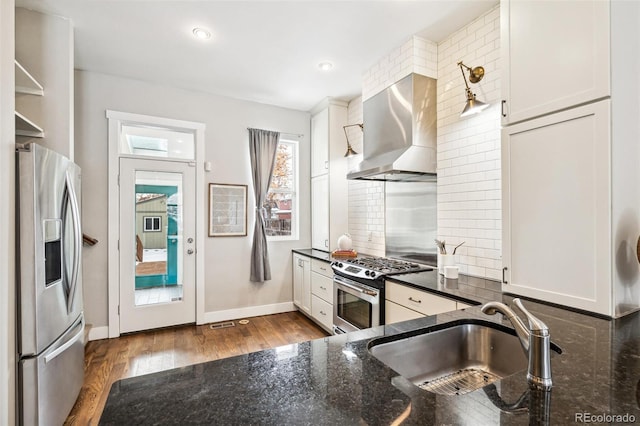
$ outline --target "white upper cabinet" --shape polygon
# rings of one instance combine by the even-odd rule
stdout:
[[[503,208],[503,291],[518,294],[611,316],[611,278],[612,268],[610,156],[611,147],[610,128],[610,100],[598,102],[503,128],[502,161]]]
[[[329,109],[327,108],[312,116],[311,123],[312,134],[311,138],[312,142],[311,161],[311,176],[314,177],[326,174],[329,172]]]
[[[502,115],[503,125],[511,124],[610,96],[610,2],[601,0],[561,1],[543,1],[501,0],[501,43],[503,63],[503,76],[501,84],[503,95]]]
[[[501,4],[504,70],[505,112],[502,135],[502,197],[503,203],[502,234],[503,290],[613,317],[619,317],[640,308],[640,280],[636,252],[640,223],[640,143],[640,95],[640,83],[637,72],[640,61],[640,1],[535,1],[503,0]]]
[[[329,242],[329,183],[328,175],[311,178],[311,190],[312,198],[311,202],[312,216],[312,248],[328,251],[330,246]]]
[[[314,109],[311,121],[311,148],[312,156],[311,160],[312,168],[311,188],[312,208],[311,214],[312,224],[312,248],[328,251],[334,250],[337,246],[337,240],[340,235],[347,232],[348,224],[347,179],[348,160],[344,157],[347,147],[343,126],[347,124],[347,104],[336,100],[326,99]]]

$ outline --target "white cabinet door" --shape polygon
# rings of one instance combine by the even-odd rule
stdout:
[[[388,300],[385,300],[385,324],[391,324],[427,316],[423,314]]]
[[[317,296],[331,304],[333,304],[333,279],[312,271],[311,276],[311,290],[312,294]]]
[[[311,122],[311,144],[312,148],[311,153],[311,176],[314,177],[329,173],[329,109],[323,109],[312,117]]]
[[[386,296],[387,300],[426,315],[435,315],[441,313],[448,312],[456,310],[456,301],[448,298],[438,296],[434,294],[419,290],[415,288],[391,282],[386,282]]]
[[[311,295],[311,303],[312,309],[311,313],[313,318],[328,331],[332,331],[333,325],[333,305],[320,298],[315,295]]]
[[[311,179],[312,213],[312,248],[329,251],[329,184],[328,175],[322,175]]]
[[[294,304],[307,314],[311,314],[311,275],[310,258],[293,253],[293,294]]]
[[[611,279],[612,273],[610,169],[611,148],[610,125],[610,101],[606,100],[504,128],[502,135],[503,236],[504,291],[532,297],[607,315],[611,315]]]
[[[610,2],[601,0],[567,1],[532,1],[502,0],[501,5],[501,42],[503,62],[503,77],[501,83],[503,95],[503,124],[514,123],[605,97],[610,95]]]

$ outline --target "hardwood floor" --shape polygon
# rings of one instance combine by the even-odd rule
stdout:
[[[245,325],[239,324],[236,319],[234,327],[211,329],[208,324],[200,326],[189,325],[125,335],[115,339],[108,339],[89,342],[85,351],[85,380],[78,399],[64,425],[97,425],[108,396],[111,384],[122,378],[131,377],[204,362],[323,337],[329,335],[298,311],[280,314],[248,318],[249,323]]]

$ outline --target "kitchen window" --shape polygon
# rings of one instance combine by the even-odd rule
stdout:
[[[298,141],[281,138],[278,145],[270,188],[263,206],[265,210],[265,226],[266,234],[269,240],[298,240],[298,202],[297,198],[298,180]]]

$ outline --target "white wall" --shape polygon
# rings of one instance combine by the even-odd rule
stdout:
[[[451,247],[465,241],[464,245],[457,251],[457,260],[461,273],[495,279],[501,279],[501,188],[500,151],[500,27],[499,6],[496,6],[438,44],[438,129],[438,235]],[[492,105],[479,115],[463,118],[459,116],[465,104],[465,86],[458,64],[460,60],[470,67],[481,66],[485,67],[485,76],[481,82],[469,85],[479,100]]]
[[[212,162],[213,171],[205,174],[206,183],[224,183],[245,184],[249,185],[249,228],[247,237],[212,238],[205,235],[199,237],[205,239],[205,310],[210,318],[233,315],[238,309],[292,302],[291,248],[310,247],[310,163],[309,137],[310,117],[308,113],[196,92],[178,89],[86,71],[76,71],[75,115],[76,129],[76,160],[83,169],[83,231],[98,239],[100,243],[83,251],[83,273],[86,320],[95,326],[107,326],[107,126],[105,109],[205,123],[205,159]],[[273,280],[260,284],[249,282],[249,266],[255,209],[250,171],[247,126],[305,135],[300,142],[300,240],[294,241],[270,242],[269,246]],[[250,313],[251,309],[242,311],[244,315]],[[208,193],[202,193],[202,197],[208,198]]]
[[[438,236],[450,246],[466,241],[457,252],[461,273],[500,280],[501,262],[501,193],[500,170],[500,55],[499,5],[437,44],[414,36],[366,71],[363,76],[363,96],[349,103],[349,123],[362,122],[362,102],[412,72],[438,79],[437,89],[438,143]],[[384,183],[349,181],[349,229],[356,249],[367,254],[384,255]],[[478,116],[466,118],[459,117],[465,102],[464,83],[457,63],[461,60],[470,66],[482,65],[486,72],[484,79],[471,87],[479,99],[492,105]],[[362,136],[352,131],[350,140],[356,151],[362,153]],[[362,159],[360,155],[353,159],[353,166]]]
[[[0,425],[15,425],[15,388],[16,384],[15,345],[15,304],[15,258],[14,235],[15,177],[14,78],[14,0],[1,0],[0,5],[0,205],[4,206],[0,211]]]

